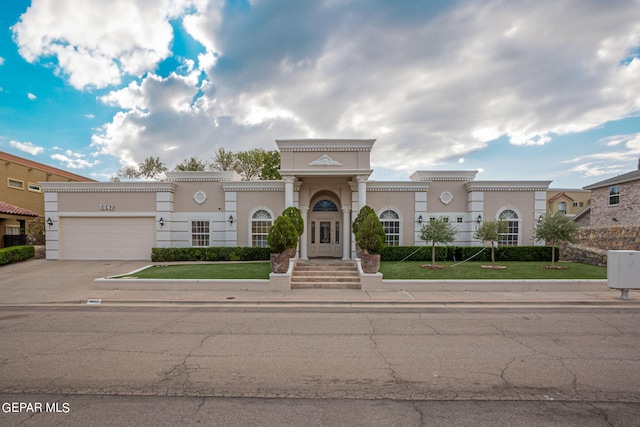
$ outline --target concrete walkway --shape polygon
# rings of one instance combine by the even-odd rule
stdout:
[[[87,304],[89,299],[101,300],[100,304],[125,304],[129,305],[148,304],[196,304],[238,306],[245,304],[254,305],[299,305],[306,306],[317,304],[348,306],[364,305],[369,306],[410,306],[444,304],[496,304],[559,305],[572,304],[615,305],[640,307],[640,291],[630,291],[628,301],[620,301],[620,291],[607,289],[606,281],[590,285],[581,291],[579,284],[550,291],[496,290],[495,281],[464,290],[451,290],[441,286],[424,287],[429,289],[363,291],[351,289],[297,289],[281,291],[223,291],[209,285],[204,287],[193,284],[176,290],[154,289],[102,289],[94,279],[128,273],[151,263],[147,261],[59,261],[31,260],[0,267],[0,305],[65,304]]]

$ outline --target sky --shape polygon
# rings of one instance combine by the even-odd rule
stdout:
[[[121,167],[134,164],[156,155],[171,169],[190,156],[210,160],[220,147],[234,151],[258,148],[277,150],[275,139],[318,138],[376,138],[371,157],[374,180],[406,180],[415,170],[480,170],[477,180],[552,180],[553,188],[579,188],[636,169],[640,152],[640,0],[397,0],[109,0],[14,0],[0,2],[0,150],[102,181],[110,180]]]

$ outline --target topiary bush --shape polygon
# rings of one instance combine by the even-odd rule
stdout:
[[[386,234],[382,225],[376,214],[372,213],[373,214],[367,214],[358,226],[358,230],[355,235],[357,243],[362,250],[372,254],[378,254],[385,245],[386,239]]]
[[[21,245],[23,246],[13,246],[5,248],[0,249],[0,265],[3,265],[15,262],[23,261],[35,257],[35,250],[33,246]]]
[[[295,207],[287,207],[282,213],[282,215],[288,217],[292,222],[299,236],[303,235],[304,229],[304,222],[299,209]]]
[[[296,248],[299,236],[293,223],[288,216],[280,215],[275,220],[269,231],[267,238],[267,242],[270,248],[272,253],[281,253],[288,249]]]

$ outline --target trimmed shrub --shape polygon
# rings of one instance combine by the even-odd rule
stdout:
[[[552,246],[503,246],[495,249],[495,255],[497,260],[502,261],[535,261],[542,262],[546,261],[550,258],[552,250]],[[491,252],[489,247],[475,246],[436,246],[436,261],[462,261],[473,257],[472,261],[491,261]],[[381,257],[383,261],[400,261],[408,257],[406,261],[431,261],[431,246],[386,246],[381,251]]]
[[[277,217],[270,229],[267,238],[267,242],[273,253],[281,253],[288,249],[294,248],[297,246],[299,237],[294,224],[288,216],[280,215],[282,216]]]
[[[35,250],[33,246],[11,246],[13,247],[4,248],[0,249],[0,265],[3,265],[15,262],[26,260],[35,257]]]
[[[207,247],[199,248],[190,247],[186,248],[152,248],[152,262],[159,262],[190,261],[252,261],[269,260],[270,252],[270,248],[256,247]]]

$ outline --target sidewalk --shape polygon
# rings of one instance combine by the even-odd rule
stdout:
[[[342,289],[301,289],[274,291],[213,290],[214,285],[201,286],[197,283],[180,286],[179,290],[155,289],[116,289],[117,284],[110,289],[101,289],[94,279],[127,273],[151,263],[147,261],[60,261],[30,260],[25,262],[7,265],[0,267],[0,305],[67,304],[87,304],[88,300],[100,300],[100,304],[124,304],[128,305],[151,304],[225,305],[230,307],[246,305],[257,306],[286,305],[290,306],[337,305],[342,307],[357,306],[399,306],[403,307],[450,304],[470,304],[577,305],[617,305],[629,307],[640,307],[640,291],[630,291],[628,301],[620,300],[620,291],[608,289],[605,281],[589,285],[586,290],[580,290],[580,285],[559,287],[558,291],[522,291],[496,290],[495,283],[488,283],[469,290],[443,290],[443,286],[433,286],[433,290],[390,290],[370,291]]]

